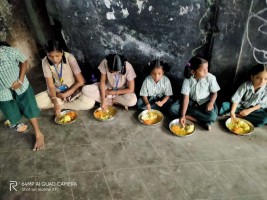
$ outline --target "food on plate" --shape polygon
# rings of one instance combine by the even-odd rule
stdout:
[[[94,112],[94,116],[98,119],[101,120],[106,120],[110,119],[114,117],[116,113],[116,110],[111,108],[106,109],[108,110],[98,109]]]
[[[157,123],[162,119],[162,116],[158,113],[153,111],[149,111],[147,112],[141,116],[141,121],[142,119],[143,123],[149,125]]]
[[[228,124],[228,128],[233,132],[237,134],[246,134],[250,132],[251,130],[251,126],[243,120],[241,119],[236,119],[234,120],[230,120],[232,121]]]
[[[73,111],[71,111],[67,113],[72,119],[75,119],[76,117],[76,113]]]
[[[68,123],[72,121],[76,118],[76,113],[73,111],[71,111],[61,116],[59,120],[60,123],[64,124]]]
[[[185,136],[191,134],[194,130],[194,125],[186,125],[184,128],[182,125],[178,124],[175,124],[171,126],[171,130],[174,134],[182,136]]]

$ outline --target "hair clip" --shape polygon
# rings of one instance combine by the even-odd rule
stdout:
[[[189,63],[186,65],[189,67],[192,65]]]

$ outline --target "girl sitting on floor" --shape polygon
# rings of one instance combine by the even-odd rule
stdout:
[[[61,111],[61,109],[84,110],[89,110],[94,106],[95,102],[93,99],[89,98],[81,93],[81,88],[84,86],[85,82],[78,64],[74,56],[69,53],[64,51],[61,44],[55,40],[50,40],[46,43],[45,48],[47,55],[42,61],[42,67],[48,90],[40,93],[36,95],[37,104],[40,109],[47,109],[54,108],[55,115],[58,115]]]
[[[167,110],[170,105],[171,101],[170,96],[174,95],[173,94],[170,80],[164,75],[164,73],[169,71],[170,70],[170,66],[162,61],[158,60],[153,60],[155,61],[150,62],[146,67],[150,74],[151,75],[147,76],[143,83],[141,88],[140,93],[141,98],[138,99],[137,104],[138,109],[142,110],[149,109],[147,110],[154,109],[160,110],[162,111]]]
[[[232,106],[229,101],[223,103],[219,113],[220,115],[224,115],[230,112],[231,118],[234,119],[236,118],[236,114],[240,117],[245,119],[251,122],[254,126],[258,127],[267,124],[267,84],[266,86],[267,80],[267,66],[261,65],[263,64],[258,64],[251,69],[251,80],[244,82],[237,90],[233,96],[231,100],[232,102]]]
[[[182,106],[178,99],[170,108],[171,115],[175,116],[180,116],[180,121],[182,125],[185,125],[187,119],[195,122],[199,122],[203,125],[205,129],[209,130],[211,129],[210,125],[216,120],[218,113],[218,109],[215,102],[217,97],[217,93],[220,89],[215,76],[208,72],[208,61],[200,57],[196,56],[191,58],[188,64],[185,66],[184,73],[185,78],[183,82],[182,89],[181,93],[183,94]]]
[[[119,104],[123,106],[127,109],[135,105],[137,100],[137,98],[134,92],[135,84],[134,80],[136,76],[135,72],[132,66],[123,55],[113,54],[109,54],[100,64],[98,68],[101,73],[100,82],[95,84],[85,86],[83,89],[83,93],[87,96],[91,98],[100,103],[102,108],[105,109],[107,108],[107,105]]]

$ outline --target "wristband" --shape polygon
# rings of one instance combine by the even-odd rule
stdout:
[[[23,82],[20,81],[20,79],[17,79],[18,82],[22,85],[23,85]]]

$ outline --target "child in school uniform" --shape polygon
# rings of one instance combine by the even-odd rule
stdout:
[[[47,91],[42,92],[36,95],[36,99],[39,109],[47,109],[54,108],[55,116],[61,113],[61,109],[84,110],[89,110],[94,106],[95,102],[93,99],[89,98],[80,92],[85,83],[84,79],[79,66],[74,56],[69,53],[64,51],[62,44],[55,40],[50,40],[46,43],[45,48],[47,55],[42,61],[42,65],[44,76],[46,80],[47,87]]]
[[[146,71],[147,69],[151,75],[147,76],[143,83],[141,88],[140,93],[141,98],[138,99],[137,104],[138,109],[142,110],[149,109],[147,110],[154,109],[164,111],[168,110],[169,107],[171,102],[170,96],[172,96],[173,95],[171,83],[167,76],[164,75],[164,73],[169,71],[170,70],[170,66],[162,61],[158,60],[154,60],[148,64],[146,67]]]
[[[136,74],[131,64],[127,60],[126,56],[115,54],[109,54],[100,64],[98,67],[99,71],[101,72],[100,83],[97,83],[90,85],[85,86],[82,91],[86,96],[91,98],[100,103],[102,108],[106,109],[108,105],[118,104],[124,106],[126,110],[127,108],[136,105],[137,99],[135,92],[134,94],[135,84],[134,79],[136,78]]]
[[[44,136],[39,127],[38,122],[39,110],[36,103],[33,90],[25,74],[27,67],[27,59],[18,49],[11,47],[6,42],[0,42],[0,108],[8,120],[5,124],[10,127],[16,128],[17,132],[21,133],[27,130],[28,125],[19,122],[23,114],[30,121],[34,129],[36,141],[33,150],[40,150],[44,145]]]
[[[223,103],[219,113],[220,115],[224,115],[230,112],[231,119],[236,119],[236,115],[247,120],[251,122],[254,126],[259,127],[267,124],[267,65],[258,64],[251,69],[251,80],[245,82],[240,86],[232,97],[231,102],[233,103],[227,102]]]
[[[185,66],[184,73],[185,78],[183,82],[181,93],[183,94],[183,98],[182,103],[178,100],[170,106],[170,114],[173,116],[180,116],[180,124],[185,125],[187,119],[192,121],[201,123],[206,130],[211,130],[211,123],[215,122],[218,114],[218,109],[215,102],[217,97],[217,93],[220,89],[215,76],[208,72],[208,63],[206,59],[196,56],[191,58],[187,65]]]

